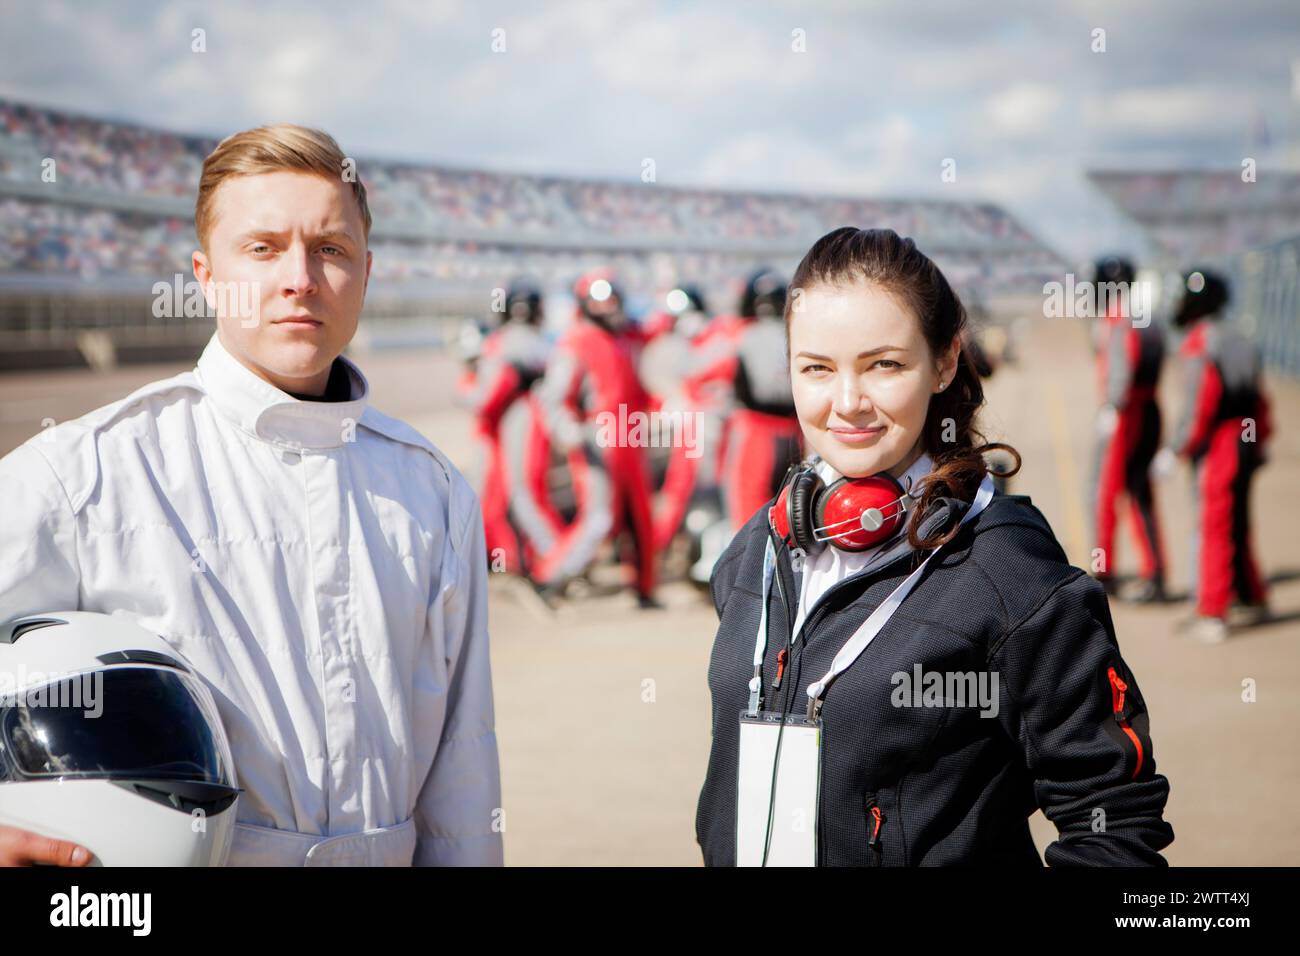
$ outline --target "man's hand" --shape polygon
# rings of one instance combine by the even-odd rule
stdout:
[[[1161,448],[1153,459],[1150,470],[1151,475],[1158,480],[1164,480],[1173,470],[1177,461],[1177,456],[1173,449],[1166,446]]]
[[[87,865],[92,858],[89,851],[75,843],[51,838],[13,827],[0,825],[0,866],[29,866],[37,864],[46,864],[58,866],[80,867]]]
[[[1096,424],[1097,434],[1100,439],[1108,439],[1114,434],[1118,423],[1118,410],[1113,406],[1108,404],[1101,407],[1098,413]]]

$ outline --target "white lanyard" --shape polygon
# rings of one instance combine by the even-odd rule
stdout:
[[[941,548],[934,548],[926,558],[876,609],[837,653],[828,672],[821,679],[808,686],[807,693],[809,698],[808,715],[810,719],[816,716],[820,709],[820,700],[830,683],[853,663],[882,629],[914,587],[929,561]],[[985,508],[993,496],[994,488],[991,478],[986,474],[971,506],[960,521],[959,527],[970,521]]]
[[[754,658],[754,672],[749,683],[749,697],[747,713],[752,717],[758,713],[761,702],[762,680],[762,668],[767,639],[769,597],[775,566],[775,554],[770,532],[767,538],[764,555],[760,621],[758,626]]]

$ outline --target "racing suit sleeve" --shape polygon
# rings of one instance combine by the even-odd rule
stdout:
[[[426,647],[445,654],[445,717],[433,761],[416,802],[417,845],[413,863],[417,866],[455,865],[502,866],[504,825],[490,668],[487,608],[487,563],[483,517],[476,495],[457,473],[451,482],[449,509],[452,544],[445,552],[439,592],[429,612]],[[444,670],[436,665],[431,672],[441,678]]]
[[[1195,459],[1199,458],[1207,449],[1222,393],[1222,383],[1215,364],[1207,355],[1199,354],[1191,359],[1186,374],[1186,395],[1180,420],[1170,446],[1180,456]]]
[[[737,360],[734,341],[721,336],[717,336],[691,356],[683,378],[684,387],[694,390],[711,383],[730,385],[734,378]]]
[[[1135,336],[1127,325],[1116,325],[1111,330],[1108,343],[1107,360],[1106,403],[1117,409],[1122,409],[1127,402],[1136,364],[1135,347],[1136,343]]]
[[[990,666],[999,677],[999,721],[1022,751],[1027,769],[1033,775],[1036,801],[1060,835],[1044,852],[1048,866],[1167,866],[1159,851],[1173,842],[1173,830],[1162,816],[1170,788],[1167,778],[1156,773],[1147,711],[1137,683],[1121,657],[1103,587],[1081,572],[1056,587],[1022,622],[1013,626],[990,647]]]
[[[573,402],[581,386],[583,373],[576,356],[569,348],[559,347],[551,355],[543,377],[535,387],[535,391],[545,412],[553,442],[559,450],[567,452],[581,444],[583,436],[582,424],[573,410]]]
[[[0,496],[6,517],[0,523],[0,622],[33,613],[78,610],[81,574],[77,555],[75,515],[64,487],[44,454],[37,447],[42,438],[36,437],[0,459]]]
[[[497,357],[481,359],[474,381],[464,392],[462,400],[479,418],[496,427],[504,412],[523,389],[524,383],[518,369],[513,365]]]

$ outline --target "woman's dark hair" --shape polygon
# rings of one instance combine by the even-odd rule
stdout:
[[[843,286],[865,281],[890,293],[917,318],[932,354],[937,357],[967,330],[967,312],[938,267],[908,239],[889,229],[860,229],[843,226],[818,239],[800,263],[791,282],[784,315],[788,338],[791,315],[798,310],[803,292],[817,285]],[[1015,467],[998,475],[1008,477],[1020,471],[1020,454],[1008,444],[986,442],[976,427],[976,415],[985,401],[981,381],[964,346],[955,376],[945,389],[931,397],[921,442],[935,463],[908,527],[908,540],[916,548],[933,548],[948,542],[957,532],[957,526],[924,539],[917,536],[920,519],[938,497],[953,497],[970,502],[989,468],[983,454],[999,448],[1015,457]]]

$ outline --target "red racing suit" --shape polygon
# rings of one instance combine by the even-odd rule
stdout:
[[[489,561],[495,570],[499,560],[509,572],[527,572],[538,555],[553,547],[562,527],[560,517],[550,505],[544,487],[549,448],[543,411],[530,389],[545,371],[546,346],[539,332],[526,322],[508,321],[484,339],[476,371],[465,376],[461,382],[462,399],[474,411],[476,436],[483,448],[485,462],[483,487],[480,495]]]
[[[1106,406],[1114,409],[1114,429],[1100,435],[1095,480],[1096,545],[1103,553],[1106,568],[1096,576],[1103,579],[1113,575],[1118,505],[1121,498],[1127,495],[1132,532],[1138,547],[1139,572],[1142,579],[1163,583],[1166,565],[1157,515],[1150,466],[1160,446],[1161,418],[1156,393],[1164,351],[1163,333],[1153,322],[1138,328],[1113,305],[1104,321],[1104,343],[1097,356],[1100,385]]]
[[[662,396],[661,407],[670,413],[679,409],[694,417],[693,442],[679,441],[673,444],[654,513],[655,550],[666,550],[679,530],[692,500],[699,491],[718,488],[727,423],[732,409],[732,391],[735,372],[737,343],[747,323],[735,316],[717,316],[700,332],[683,344],[671,334],[656,340],[660,349],[668,352],[670,343],[675,347],[674,355],[681,370],[680,379],[669,395]]]
[[[734,530],[739,530],[753,514],[776,494],[789,466],[801,458],[801,431],[795,412],[786,354],[787,348],[783,323],[778,317],[750,320],[737,337],[734,364],[734,393],[737,407],[730,419],[723,462],[722,483],[726,510]]]
[[[1264,448],[1272,432],[1270,405],[1262,387],[1259,352],[1251,342],[1213,317],[1207,317],[1194,324],[1180,350],[1187,364],[1187,399],[1172,448],[1195,464],[1199,525],[1197,537],[1197,614],[1225,618],[1233,599],[1247,605],[1263,604],[1267,594],[1254,554],[1250,526],[1249,494],[1253,473],[1264,463]]]
[[[651,597],[656,575],[649,474],[644,444],[636,442],[635,417],[648,415],[650,401],[637,376],[631,352],[636,337],[618,334],[585,317],[576,317],[551,356],[539,394],[551,423],[552,438],[566,453],[576,492],[577,512],[572,522],[564,528],[552,547],[539,557],[535,577],[541,584],[557,585],[581,573],[594,558],[597,548],[606,537],[626,530],[631,536],[638,595]]]

